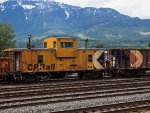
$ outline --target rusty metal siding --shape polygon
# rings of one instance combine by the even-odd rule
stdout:
[[[130,51],[128,50],[118,49],[115,49],[111,50],[112,57],[111,60],[114,59],[113,63],[114,61],[114,67],[112,68],[119,69],[125,69],[130,68],[129,60],[130,56]]]
[[[143,56],[143,62],[141,66],[141,68],[145,68],[150,69],[150,50],[141,50],[141,52]]]
[[[148,65],[147,61],[148,63],[148,56],[147,55],[148,51],[144,50],[141,50],[141,52],[143,56],[143,61],[141,67],[142,68],[147,68],[148,67],[147,63]]]
[[[130,60],[131,68],[133,69],[137,69],[141,68],[143,61],[143,56],[141,50],[135,50],[131,49],[130,52]]]
[[[122,62],[121,66],[124,68],[130,68],[129,59],[130,59],[129,56],[129,50],[123,50],[122,52],[122,56],[121,61],[122,59],[121,63]]]
[[[150,49],[110,49],[110,53],[112,56],[110,57],[110,61],[114,62],[113,63],[112,68],[115,69],[143,69],[147,70],[145,69],[150,69]]]
[[[13,60],[9,58],[0,58],[0,74],[8,73],[13,71]]]

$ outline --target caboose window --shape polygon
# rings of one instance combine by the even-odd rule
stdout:
[[[56,48],[56,41],[54,41],[53,44],[53,48]]]
[[[88,55],[88,62],[92,62],[92,55]]]
[[[38,55],[38,63],[43,63],[43,55]]]
[[[68,48],[73,48],[73,42],[68,42],[67,45]]]
[[[66,48],[67,46],[66,47],[66,42],[61,42],[61,48]]]
[[[44,42],[44,48],[47,48],[47,42]]]
[[[61,42],[61,48],[73,48],[73,44],[75,43],[71,42]]]

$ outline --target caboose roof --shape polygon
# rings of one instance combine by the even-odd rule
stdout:
[[[11,48],[3,50],[6,52],[18,52],[30,50],[30,51],[41,50],[41,51],[44,50],[49,50],[47,51],[56,50],[52,48],[30,48],[32,49],[24,48]]]
[[[60,39],[75,39],[77,38],[69,37],[59,37],[55,36],[57,37],[50,37],[52,36],[44,38],[45,39],[51,38]]]
[[[80,48],[77,50],[109,50],[106,48]]]

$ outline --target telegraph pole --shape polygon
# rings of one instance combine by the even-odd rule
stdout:
[[[31,49],[31,35],[28,35],[28,48]]]
[[[85,39],[85,48],[87,48],[88,43],[88,39],[89,38]]]

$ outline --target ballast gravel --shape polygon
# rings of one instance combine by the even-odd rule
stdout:
[[[45,113],[50,112],[63,111],[75,109],[91,107],[107,105],[123,103],[130,102],[146,100],[150,100],[150,93],[146,93],[144,94],[139,94],[124,96],[109,97],[105,98],[101,98],[86,100],[75,101],[69,102],[63,102],[51,104],[44,105],[32,106],[25,107],[15,108],[12,109],[12,108],[4,110],[0,110],[0,113]]]

